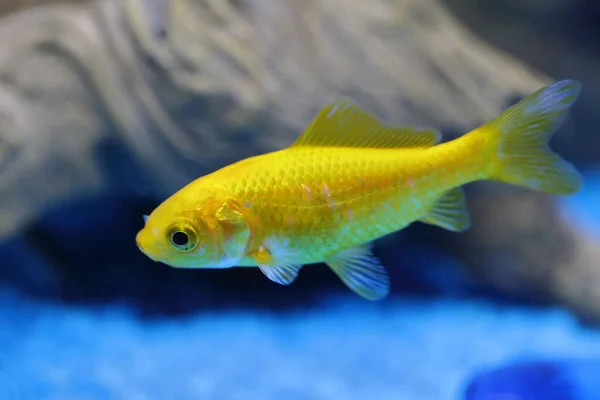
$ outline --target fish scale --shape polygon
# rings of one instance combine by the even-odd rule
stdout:
[[[388,150],[376,150],[366,156],[357,149],[333,149],[325,153],[319,149],[299,149],[292,153],[274,153],[263,161],[275,167],[259,179],[254,178],[260,165],[240,163],[230,172],[238,177],[234,183],[222,185],[225,189],[232,192],[235,198],[252,204],[251,209],[269,229],[266,234],[290,238],[289,245],[298,249],[304,254],[303,263],[315,262],[340,249],[344,249],[396,230],[419,216],[424,210],[418,210],[408,201],[401,202],[402,191],[406,191],[409,200],[411,189],[405,190],[401,185],[407,180],[399,167],[397,154]],[[306,166],[310,166],[323,172],[316,177]],[[280,171],[285,171],[285,176],[279,181]],[[290,214],[292,223],[288,223],[286,213]],[[432,192],[432,202],[439,196]],[[330,193],[327,197],[324,187]],[[391,209],[386,212],[387,204]]]

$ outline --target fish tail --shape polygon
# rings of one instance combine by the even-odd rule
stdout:
[[[487,158],[490,178],[507,183],[555,195],[569,195],[580,191],[583,185],[583,179],[575,167],[550,149],[548,143],[554,133],[561,125],[581,91],[580,83],[573,80],[562,80],[549,85],[523,99],[489,122],[479,131],[487,135],[486,145],[490,151]]]

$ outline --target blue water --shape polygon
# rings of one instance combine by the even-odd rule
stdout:
[[[391,299],[374,304],[351,296],[329,302],[311,310],[275,313],[245,310],[202,313],[183,318],[145,320],[136,316],[129,307],[114,305],[82,309],[38,302],[0,288],[0,400],[45,399],[76,400],[169,400],[254,400],[359,400],[456,400],[465,398],[465,390],[475,377],[480,377],[468,400],[501,399],[487,394],[494,390],[513,390],[511,400],[588,400],[600,398],[600,381],[595,371],[600,370],[600,330],[582,328],[570,314],[559,309],[533,309],[488,303],[482,301]],[[600,235],[600,211],[595,202],[600,196],[600,174],[591,175],[585,192],[562,202],[566,212],[575,222]],[[534,366],[484,375],[496,368],[527,360],[550,360],[560,373],[548,378],[547,369]],[[552,385],[569,389],[567,394],[548,398],[548,391],[557,394]],[[539,377],[537,386],[525,384],[532,376]]]

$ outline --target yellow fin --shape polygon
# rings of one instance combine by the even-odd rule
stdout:
[[[459,187],[450,190],[440,197],[435,205],[425,217],[420,221],[431,225],[435,225],[448,230],[458,232],[466,230],[470,227],[470,218],[466,203],[463,189]]]
[[[489,142],[498,158],[492,164],[491,177],[507,183],[555,195],[568,195],[576,193],[582,189],[583,179],[575,167],[550,149],[548,144],[554,133],[561,125],[581,91],[581,84],[573,80],[562,80],[549,85],[528,96],[485,125],[483,132],[492,135]]]
[[[322,109],[302,135],[297,139],[291,147],[305,146],[326,147],[324,146],[343,147],[382,148],[407,148],[430,147],[438,143],[441,139],[440,133],[435,130],[419,130],[407,127],[393,127],[385,125],[373,114],[363,110],[348,100],[339,100],[328,105]]]

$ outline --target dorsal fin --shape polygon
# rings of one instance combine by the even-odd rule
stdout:
[[[393,127],[385,125],[373,114],[362,109],[348,100],[344,99],[331,103],[322,109],[302,135],[295,141],[291,147],[308,146],[358,147],[367,148],[407,148],[430,147],[438,143],[441,139],[440,133],[435,130],[419,130],[407,127]]]

